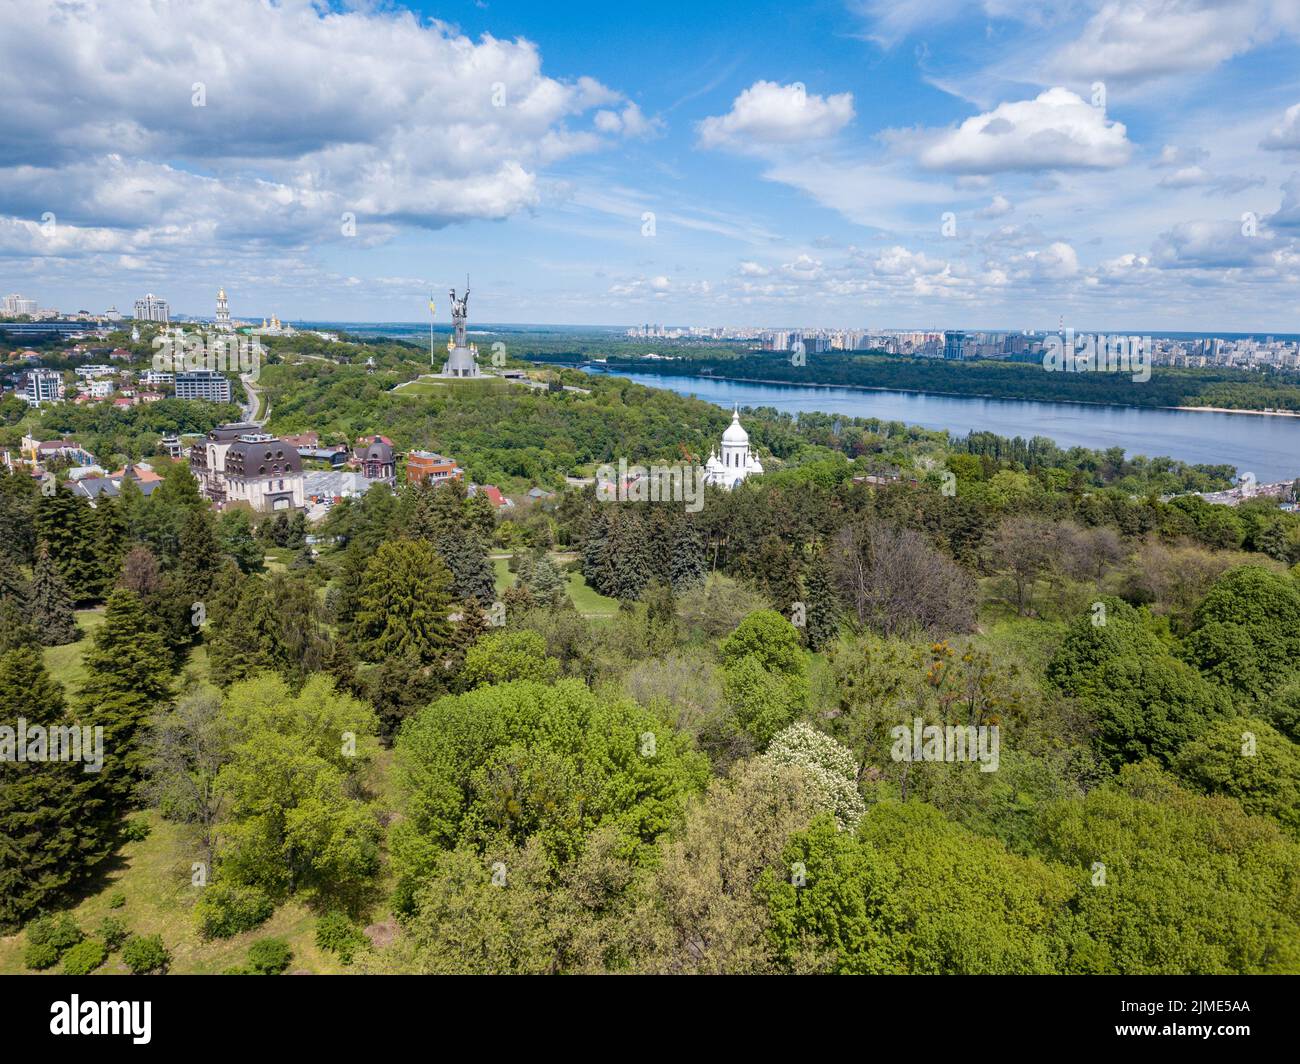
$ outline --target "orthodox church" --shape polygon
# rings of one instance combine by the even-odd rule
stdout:
[[[762,475],[763,469],[762,464],[750,448],[748,435],[741,425],[737,407],[733,412],[733,420],[722,436],[720,456],[716,450],[711,452],[705,467],[705,483],[718,486],[730,490],[751,475]]]

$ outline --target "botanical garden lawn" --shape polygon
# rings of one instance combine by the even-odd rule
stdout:
[[[132,815],[147,822],[152,830],[146,839],[124,844],[86,896],[69,910],[83,932],[92,937],[101,919],[112,914],[122,919],[132,933],[161,935],[164,946],[172,953],[171,974],[218,974],[245,961],[250,943],[259,938],[271,936],[284,938],[294,953],[289,970],[326,974],[346,971],[333,955],[319,949],[313,938],[317,916],[295,901],[280,907],[262,927],[226,940],[205,941],[198,935],[191,909],[201,889],[191,885],[192,864],[201,859],[189,828],[163,820],[155,810],[143,810]],[[22,933],[0,938],[0,974],[26,973],[23,962],[26,937]],[[118,952],[111,955],[96,974],[128,974]],[[124,907],[110,909],[109,897],[120,892],[127,897]]]

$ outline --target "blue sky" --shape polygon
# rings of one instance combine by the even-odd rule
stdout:
[[[226,286],[234,315],[351,320],[420,320],[431,288],[445,321],[446,288],[472,276],[471,318],[499,322],[1013,328],[1150,329],[1300,331],[1300,5],[1293,0],[827,0],[811,3],[322,4],[233,0],[174,3],[10,1],[0,17],[0,287],[67,309],[126,308],[147,290],[166,296],[179,313],[210,313],[216,287]]]

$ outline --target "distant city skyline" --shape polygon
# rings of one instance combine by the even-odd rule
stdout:
[[[727,0],[682,12],[657,4],[416,3],[323,10],[305,0],[204,0],[157,6],[108,0],[72,6],[12,0],[0,9],[0,143],[0,287],[66,310],[125,308],[154,292],[177,316],[212,316],[217,288],[226,288],[232,317],[325,321],[420,321],[431,291],[444,326],[446,289],[473,275],[477,318],[502,324],[792,322],[825,328],[920,320],[932,329],[1047,328],[1059,318],[1097,330],[1300,333],[1300,5],[1280,0],[1125,0],[846,0],[813,6]]]

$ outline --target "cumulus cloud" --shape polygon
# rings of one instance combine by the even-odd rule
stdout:
[[[646,136],[658,127],[634,104],[590,77],[564,81],[543,75],[538,49],[527,40],[468,39],[443,24],[379,7],[335,10],[303,0],[203,0],[156,5],[100,0],[54,6],[40,0],[8,0],[3,21],[22,31],[0,33],[0,95],[12,104],[0,110],[0,211],[21,217],[48,209],[88,232],[103,227],[131,232],[128,242],[156,245],[168,233],[211,241],[311,243],[339,238],[342,214],[353,214],[361,241],[382,239],[403,225],[437,228],[466,219],[501,219],[539,203],[538,171],[564,157],[601,148],[610,136]]]
[[[1281,120],[1262,141],[1260,146],[1266,150],[1283,151],[1300,151],[1300,102],[1288,108]]]
[[[604,134],[619,135],[629,138],[647,138],[660,134],[664,127],[663,121],[657,117],[646,117],[636,102],[628,102],[621,111],[602,109],[596,112],[593,123],[597,131]]]
[[[983,219],[991,219],[1001,217],[1013,211],[1014,207],[1006,197],[1000,194],[996,194],[988,206],[975,212],[977,217]]]
[[[782,84],[759,80],[736,97],[730,111],[724,115],[707,117],[698,124],[697,129],[700,144],[705,147],[750,151],[825,139],[834,136],[854,118],[852,93],[843,93],[824,96],[808,93],[802,83]]]
[[[1106,118],[1105,113],[1066,88],[1049,89],[1032,100],[1002,103],[989,112],[966,119],[959,127],[931,136],[919,153],[919,162],[928,169],[983,174],[1010,171],[1033,171],[1072,167],[1111,168],[1127,163],[1132,147],[1123,124]]]
[[[1252,235],[1245,224],[1232,221],[1212,221],[1199,220],[1180,223],[1159,235],[1153,244],[1152,261],[1163,269],[1223,269],[1259,267],[1273,264],[1277,241],[1266,231],[1258,230]]]
[[[1140,83],[1176,74],[1205,71],[1280,36],[1300,33],[1300,8],[1290,0],[1105,0],[1073,41],[1053,53],[1042,66],[1053,77],[1077,83],[1097,78],[1107,82]]]

